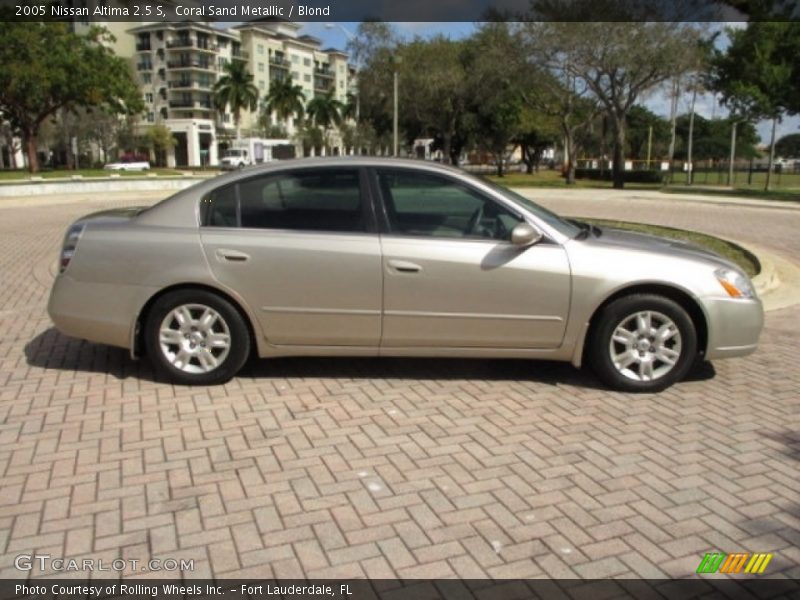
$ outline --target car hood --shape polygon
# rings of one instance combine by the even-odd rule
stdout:
[[[613,246],[623,249],[656,253],[672,257],[693,259],[728,267],[732,267],[741,270],[737,265],[714,252],[693,244],[678,240],[670,239],[648,234],[633,232],[603,226],[602,233],[598,236],[592,235],[584,241],[590,244],[604,246]]]

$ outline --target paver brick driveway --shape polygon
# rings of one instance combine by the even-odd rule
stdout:
[[[186,389],[153,381],[148,363],[130,361],[125,351],[65,338],[52,329],[44,310],[59,244],[69,220],[91,210],[137,202],[128,198],[0,209],[0,576],[52,575],[52,571],[19,572],[13,566],[16,555],[33,553],[76,558],[195,559],[195,569],[184,576],[333,577],[652,577],[693,575],[704,552],[774,552],[768,574],[800,577],[800,321],[797,306],[768,314],[760,350],[752,357],[724,361],[657,396],[635,396],[605,391],[593,378],[566,365],[520,361],[287,359],[254,363],[227,386]],[[579,197],[547,203],[561,212],[690,226],[760,243],[800,263],[800,212],[625,199],[600,202]]]

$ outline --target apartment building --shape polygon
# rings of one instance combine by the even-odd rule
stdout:
[[[228,110],[220,114],[213,101],[213,88],[229,61],[247,61],[247,55],[242,52],[238,34],[201,23],[180,23],[151,24],[129,29],[128,33],[134,38],[133,64],[140,84],[146,107],[140,124],[141,128],[160,122],[172,132],[178,144],[167,155],[167,166],[197,166],[218,164],[218,150],[221,139],[233,135],[233,117]]]
[[[322,50],[320,39],[298,33],[303,25],[282,21],[267,20],[240,25],[230,29],[222,29],[200,22],[147,24],[127,30],[133,41],[133,63],[147,107],[140,123],[142,130],[153,123],[163,123],[173,134],[178,143],[167,157],[167,166],[217,166],[221,146],[230,145],[235,134],[233,115],[227,110],[220,114],[213,102],[213,86],[224,73],[224,65],[230,61],[246,61],[258,90],[261,104],[269,91],[271,82],[291,76],[303,88],[306,104],[315,96],[333,90],[337,99],[344,102],[351,87],[353,70],[347,63],[347,55],[335,49]],[[241,112],[241,128],[243,135],[258,134],[258,110]],[[298,124],[291,118],[288,123],[280,123],[291,137],[297,132]],[[340,137],[334,133],[331,140],[335,152],[339,153]]]
[[[347,54],[333,48],[321,49],[321,40],[312,36],[300,34],[301,25],[293,22],[266,20],[243,24],[234,28],[240,33],[242,47],[249,57],[249,68],[254,76],[254,81],[262,98],[269,92],[271,82],[292,78],[293,83],[302,87],[306,104],[316,96],[328,94],[332,90],[337,100],[344,103],[350,88],[350,70],[347,60]],[[292,117],[285,123],[278,123],[276,115],[272,115],[274,123],[284,126],[290,136],[296,133],[298,125]],[[250,114],[246,126],[254,127],[258,114]],[[334,146],[340,141],[334,138]]]

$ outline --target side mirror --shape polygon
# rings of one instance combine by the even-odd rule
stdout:
[[[543,236],[541,232],[531,225],[525,222],[520,222],[511,230],[511,242],[513,245],[521,247],[533,245],[542,240]]]

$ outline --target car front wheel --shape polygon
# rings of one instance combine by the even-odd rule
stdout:
[[[190,385],[213,385],[227,382],[238,372],[247,359],[250,351],[250,336],[244,320],[238,310],[226,300],[215,294],[204,290],[181,290],[164,295],[157,300],[151,309],[145,325],[145,343],[147,352],[157,370],[175,383]]]
[[[655,392],[663,390],[684,377],[697,357],[697,335],[693,321],[684,308],[674,301],[663,296],[647,294],[636,294],[617,299],[604,308],[598,318],[589,342],[588,354],[590,365],[601,380],[614,389],[632,392]]]

